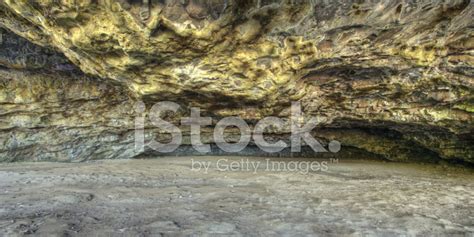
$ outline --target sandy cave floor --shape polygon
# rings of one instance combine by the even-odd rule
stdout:
[[[285,171],[269,170],[265,158],[221,157],[170,157],[145,160],[116,160],[81,163],[17,163],[0,165],[0,236],[11,236],[28,234],[49,236],[53,234],[59,236],[153,236],[157,235],[172,236],[180,235],[243,236],[276,235],[283,236],[331,235],[336,236],[344,235],[348,236],[447,235],[474,236],[474,173],[471,169],[429,165],[391,163],[372,161],[349,161],[329,162],[327,171],[312,171],[305,173],[305,166]],[[273,158],[269,161],[299,162],[304,165],[309,159],[285,159]],[[198,172],[197,164],[212,164],[207,172],[203,168]],[[234,171],[226,170],[232,161],[239,162]],[[247,167],[242,162],[249,162],[254,166]],[[253,167],[261,161],[256,172]]]

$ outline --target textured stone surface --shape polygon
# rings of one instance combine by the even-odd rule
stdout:
[[[291,101],[301,101],[306,116],[317,116],[322,122],[315,134],[324,141],[339,140],[343,145],[393,160],[428,159],[447,159],[474,162],[473,130],[474,96],[474,29],[474,3],[470,1],[249,1],[199,0],[177,1],[21,1],[5,0],[0,2],[0,26],[9,31],[2,31],[0,54],[0,94],[1,112],[0,159],[5,160],[41,160],[78,160],[102,158],[131,157],[139,155],[133,151],[133,102],[141,100],[150,105],[161,100],[176,101],[186,107],[199,105],[205,113],[216,116],[238,115],[251,122],[267,116],[287,116]],[[158,130],[148,129],[150,136],[161,137]],[[274,131],[277,135],[287,131]]]

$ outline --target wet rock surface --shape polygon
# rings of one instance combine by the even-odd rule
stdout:
[[[288,169],[292,171],[267,171],[266,158],[218,157],[168,157],[163,159],[98,161],[77,164],[63,163],[39,163],[1,164],[0,172],[0,232],[8,236],[37,235],[77,235],[81,236],[100,235],[168,236],[183,235],[218,235],[241,236],[284,235],[299,236],[315,235],[333,236],[350,235],[357,236],[416,235],[431,236],[435,235],[468,236],[474,234],[473,174],[471,170],[453,167],[361,161],[344,161],[316,160],[322,164],[327,161],[327,170],[317,170],[303,173],[304,169]],[[207,172],[192,169],[193,160],[202,163],[208,162],[212,165]],[[314,159],[285,159],[271,158],[270,162],[314,162]],[[232,162],[240,164],[235,171],[219,171]],[[262,162],[256,172],[251,165],[249,171],[244,164],[250,162]]]
[[[316,116],[321,122],[315,134],[325,144],[338,139],[346,148],[362,150],[371,155],[398,161],[420,160],[474,162],[473,111],[474,91],[473,70],[473,27],[474,3],[468,0],[446,1],[269,1],[219,1],[154,1],[14,1],[6,0],[0,2],[0,99],[0,161],[38,160],[82,161],[92,159],[128,158],[145,155],[133,149],[133,136],[136,101],[143,101],[149,106],[158,101],[174,101],[183,105],[179,115],[187,115],[191,106],[201,107],[203,113],[218,119],[224,116],[241,116],[251,124],[266,116],[287,116],[291,101],[301,101],[305,117]],[[145,129],[150,139],[166,140],[160,131],[149,126]],[[271,131],[269,137],[288,138],[287,131]],[[207,143],[213,143],[212,136],[207,136]]]

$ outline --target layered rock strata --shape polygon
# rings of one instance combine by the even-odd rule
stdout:
[[[183,108],[169,120],[179,123],[179,116],[188,116],[190,107],[200,107],[203,114],[214,117],[214,124],[224,116],[240,116],[252,126],[266,116],[288,117],[291,102],[300,101],[305,117],[317,117],[321,124],[313,132],[325,145],[332,140],[340,140],[347,155],[375,156],[397,161],[418,160],[446,160],[474,162],[474,92],[474,3],[468,0],[456,1],[283,1],[247,0],[127,1],[90,0],[84,1],[24,1],[2,0],[0,4],[0,25],[3,29],[0,44],[0,159],[4,161],[31,160],[81,160],[107,158],[130,158],[153,153],[134,151],[134,136],[135,102],[142,101],[149,107],[159,101],[175,101]],[[147,139],[167,140],[167,135],[149,125],[146,129]],[[268,138],[288,139],[288,129],[275,129],[267,131]],[[211,126],[203,130],[203,141],[213,144]],[[230,129],[227,133],[231,141],[236,133]],[[186,138],[186,127],[182,126]]]

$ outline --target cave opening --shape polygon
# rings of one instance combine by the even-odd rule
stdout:
[[[439,236],[474,236],[474,63],[474,1],[419,0],[415,1],[243,0],[84,0],[0,1],[0,236]]]

